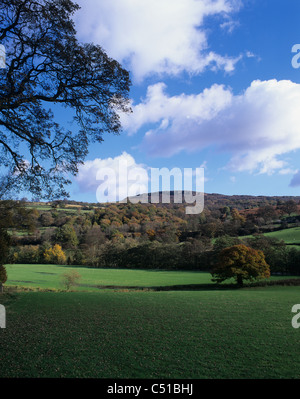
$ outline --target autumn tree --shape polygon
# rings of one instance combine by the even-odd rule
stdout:
[[[99,225],[95,223],[86,233],[83,238],[83,242],[81,245],[85,258],[85,263],[92,266],[97,266],[99,262],[99,258],[101,253],[101,247],[105,242],[105,235],[102,231]]]
[[[225,216],[226,217],[230,216],[230,207],[228,206],[224,206],[226,207],[220,208],[220,210],[221,214]]]
[[[79,243],[77,235],[75,230],[72,224],[68,223],[64,225],[57,231],[56,238],[57,241],[63,244],[64,247],[69,248],[75,248],[78,244]]]
[[[239,238],[237,237],[232,237],[227,235],[223,235],[223,236],[216,238],[215,243],[214,241],[213,247],[214,257],[217,258],[222,250],[225,248],[232,247],[230,246],[242,244]]]
[[[240,214],[238,210],[235,207],[233,210],[232,208],[231,214],[233,221],[237,221],[241,223],[245,223],[246,220],[244,216]]]
[[[3,285],[7,280],[7,275],[6,268],[2,265],[0,265],[0,293],[3,293]]]
[[[239,286],[242,287],[245,280],[253,281],[270,277],[270,266],[266,263],[264,254],[262,251],[251,248],[243,244],[239,244],[223,249],[219,255],[219,260],[212,272],[213,281],[219,283],[231,278],[234,278]]]
[[[269,205],[267,205],[257,209],[256,215],[259,217],[263,217],[266,222],[274,220],[277,216],[278,218],[278,214],[273,206]]]
[[[54,218],[52,217],[51,213],[47,212],[45,212],[40,215],[39,220],[41,224],[43,227],[47,227],[51,226],[54,222]]]
[[[44,258],[45,262],[52,264],[66,264],[67,259],[66,256],[64,252],[59,244],[55,244],[52,248],[46,249],[44,253]]]
[[[9,250],[11,242],[11,239],[5,227],[6,224],[11,225],[13,223],[11,210],[6,208],[6,206],[1,206],[2,204],[0,206],[0,267],[5,269],[4,265],[6,262],[9,254]],[[5,282],[0,280],[0,285]],[[4,273],[3,270],[2,273]]]
[[[0,265],[4,265],[6,263],[8,255],[9,255],[9,251],[11,240],[10,236],[5,229],[1,228],[0,229],[0,249],[1,247],[0,256]]]
[[[283,213],[287,213],[289,216],[293,213],[295,213],[299,210],[298,209],[296,201],[291,199],[282,204],[279,208]]]
[[[89,142],[102,142],[104,133],[119,133],[121,129],[119,113],[129,111],[128,95],[130,83],[129,74],[118,62],[110,58],[100,46],[90,43],[80,43],[77,38],[72,15],[81,8],[71,0],[0,0],[0,42],[6,49],[6,66],[0,69],[0,154],[2,170],[6,173],[0,178],[0,199],[21,188],[30,192],[36,197],[53,199],[68,195],[64,186],[70,182],[68,175],[78,173],[78,165],[83,162],[88,152]],[[72,122],[72,130],[61,125],[55,116],[54,112],[64,111],[64,122]]]
[[[8,228],[13,228],[17,226],[25,229],[31,232],[33,218],[32,217],[32,210],[25,208],[22,203],[14,201],[7,200],[5,201],[0,201],[0,264],[2,277],[6,275],[5,264],[7,262],[10,250],[11,240],[11,236],[8,232]],[[6,282],[6,277],[4,282],[3,280],[2,283]]]

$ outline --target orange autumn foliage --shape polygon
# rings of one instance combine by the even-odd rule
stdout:
[[[246,280],[253,281],[270,277],[270,266],[266,263],[264,254],[261,250],[256,250],[245,245],[240,244],[225,248],[220,253],[219,260],[212,272],[213,280],[214,281],[219,283],[231,278],[235,278],[239,286],[242,286],[245,279]]]

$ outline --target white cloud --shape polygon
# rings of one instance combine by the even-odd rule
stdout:
[[[225,105],[230,103],[232,98],[231,92],[220,85],[213,85],[210,89],[206,89],[201,93],[197,95],[188,95],[182,94],[178,96],[169,97],[165,92],[167,86],[163,83],[158,83],[147,88],[146,98],[140,104],[134,105],[132,103],[133,114],[124,114],[120,115],[123,128],[127,130],[131,134],[137,132],[143,125],[151,123],[160,123],[160,130],[164,131],[173,126],[183,123],[187,124],[194,123],[201,120],[209,120],[218,114],[219,111],[223,109]],[[152,132],[148,132],[149,137]]]
[[[264,81],[256,80],[241,95],[234,95],[230,89],[220,85],[215,85],[199,94],[193,95],[167,96],[166,91],[166,86],[162,83],[149,87],[146,98],[139,104],[133,106],[133,113],[122,121],[129,132],[133,133],[146,124],[153,124],[153,128],[147,132],[144,138],[143,147],[149,154],[159,156],[170,156],[183,150],[190,151],[200,150],[212,145],[232,155],[228,168],[235,171],[247,171],[263,173],[272,173],[276,170],[285,170],[289,168],[287,164],[280,156],[294,150],[300,149],[300,85],[287,80],[281,81],[274,80]]]
[[[293,175],[299,172],[297,169],[286,168],[279,171],[280,176],[281,175],[286,175],[293,174]]]
[[[240,57],[232,57],[217,54],[209,48],[207,32],[204,28],[204,20],[206,16],[217,15],[222,16],[227,24],[229,16],[240,7],[241,2],[236,0],[102,0],[77,0],[82,9],[76,14],[76,26],[80,39],[100,44],[108,53],[112,57],[123,63],[127,63],[136,80],[140,81],[146,76],[154,73],[176,75],[184,70],[195,75],[209,68],[223,69],[228,72],[232,71]]]
[[[230,20],[223,22],[220,26],[221,28],[226,30],[230,33],[232,33],[236,27],[237,28],[240,25],[238,21],[235,21],[230,19]]]
[[[166,167],[157,168],[153,168],[143,164],[137,164],[135,160],[130,154],[124,152],[115,158],[97,159],[87,161],[79,167],[78,175],[75,178],[81,193],[94,192],[98,202],[107,202],[122,201],[129,197],[134,197],[139,194],[158,191],[181,190],[187,191],[195,189],[202,192],[201,188],[208,179],[204,177],[204,172],[200,169],[185,168],[181,169],[176,167],[170,170]],[[148,202],[148,196],[140,196],[138,200]],[[172,176],[174,180],[172,183]]]
[[[148,192],[148,182],[147,169],[143,165],[137,164],[135,160],[130,154],[123,152],[121,155],[114,158],[99,159],[99,158],[87,161],[79,167],[79,171],[76,180],[81,192],[94,192],[98,202],[102,202],[122,200],[129,195],[134,195],[140,193]]]

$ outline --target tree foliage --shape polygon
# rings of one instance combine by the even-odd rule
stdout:
[[[13,228],[18,227],[19,229],[23,229],[29,231],[29,232],[35,229],[34,219],[32,209],[25,208],[21,202],[8,200],[6,201],[0,201],[0,265],[4,265],[7,261],[9,254],[11,242],[11,237],[8,231],[9,228]]]
[[[6,268],[2,265],[0,265],[0,293],[4,292],[3,291],[3,285],[7,280],[7,275]]]
[[[300,275],[300,251],[280,240],[265,236],[264,232],[280,230],[283,225],[278,226],[277,214],[274,223],[262,218],[262,225],[258,224],[261,218],[257,216],[260,203],[263,210],[269,204],[276,206],[276,198],[269,197],[268,201],[253,197],[251,201],[247,198],[221,196],[216,194],[208,196],[207,204],[203,213],[197,217],[185,214],[184,204],[165,204],[164,206],[151,204],[92,204],[66,200],[56,209],[52,208],[50,203],[26,202],[25,212],[12,208],[1,211],[1,200],[0,204],[0,214],[5,218],[17,221],[9,233],[12,243],[10,262],[23,263],[46,263],[44,253],[56,244],[60,244],[66,256],[68,264],[98,267],[141,268],[178,269],[212,271],[222,250],[242,243],[254,249],[264,251],[265,260],[270,267],[271,273],[295,275]],[[231,209],[239,209],[239,214],[245,216],[247,222],[243,224],[229,216],[224,218],[224,207],[219,206],[227,201]],[[30,208],[35,210],[32,219],[36,218],[36,230],[31,232],[27,226],[28,235],[25,230],[25,216],[31,217]],[[287,227],[297,227],[300,216],[295,215],[287,219]],[[218,229],[210,229],[214,223]],[[212,230],[215,236],[212,240]]]
[[[77,39],[72,16],[80,7],[70,0],[1,0],[0,5],[0,43],[6,47],[6,68],[0,69],[0,156],[5,172],[0,179],[0,198],[4,198],[14,190],[23,189],[29,190],[34,196],[42,198],[56,198],[68,195],[64,186],[69,183],[68,174],[76,174],[80,163],[85,159],[90,141],[102,142],[104,133],[110,132],[119,133],[121,128],[118,112],[128,111],[129,74],[118,62],[110,58],[99,45],[80,43]],[[72,131],[60,125],[55,113],[63,110],[65,122],[68,117],[72,123]]]
[[[44,253],[44,258],[47,263],[54,264],[66,264],[67,259],[66,256],[64,252],[59,244],[55,244],[52,248],[46,249]]]
[[[73,226],[71,224],[67,223],[61,227],[58,231],[56,235],[56,237],[57,241],[62,243],[63,244],[68,247],[76,247],[78,244],[78,239],[75,231]]]
[[[235,278],[239,286],[243,285],[244,280],[248,280],[252,281],[270,277],[270,269],[268,264],[266,263],[264,254],[262,251],[251,248],[243,244],[239,244],[223,249],[219,255],[219,261],[212,272],[213,280],[214,281],[219,283],[231,278]]]
[[[297,212],[298,208],[296,201],[291,199],[287,201],[280,206],[281,211],[288,214],[290,216],[292,213]]]

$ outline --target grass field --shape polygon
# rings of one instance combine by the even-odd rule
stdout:
[[[265,233],[265,236],[269,237],[276,238],[283,240],[286,244],[300,244],[300,227],[293,227],[295,228],[286,229],[273,232]]]
[[[36,210],[45,212],[48,211],[61,211],[70,212],[74,213],[79,211],[84,213],[88,213],[94,211],[92,210],[82,209],[82,207],[81,206],[73,205],[68,205],[62,208],[58,207],[57,208],[53,208],[49,205],[43,204],[44,205],[38,204],[34,204],[30,203],[26,205],[27,208],[36,209]]]
[[[80,274],[81,278],[79,282],[79,286],[74,286],[72,290],[79,291],[99,291],[99,287],[108,286],[133,287],[139,288],[183,286],[198,285],[213,285],[210,273],[191,271],[172,271],[150,270],[103,269],[91,268],[82,267],[53,265],[44,264],[40,265],[30,264],[27,265],[18,264],[6,265],[8,276],[7,286],[17,286],[36,289],[37,288],[58,290],[65,289],[61,283],[61,277],[66,271],[75,270]],[[290,278],[289,276],[272,276],[271,280]],[[231,284],[235,281],[233,279],[227,283]]]
[[[211,275],[208,273],[197,272],[141,270],[105,269],[99,269],[73,266],[47,265],[28,265],[15,264],[6,266],[8,277],[7,286],[17,286],[47,289],[54,289],[58,290],[64,288],[61,283],[61,277],[66,271],[75,270],[80,274],[81,278],[79,286],[72,288],[77,291],[99,291],[98,286],[119,286],[127,287],[127,286],[144,288],[149,287],[198,284],[211,284]]]
[[[263,234],[264,236],[272,238],[276,238],[280,240],[282,240],[287,244],[291,245],[292,244],[299,244],[299,250],[300,248],[300,227],[295,227],[287,229],[286,229],[265,233]],[[239,237],[242,239],[247,238],[254,238],[252,237],[254,236],[251,235],[247,236],[243,236]]]
[[[300,302],[300,287],[286,286],[217,290],[209,288],[212,284],[209,273],[95,269],[76,268],[82,276],[82,285],[73,292],[9,292],[0,297],[0,303],[6,306],[6,329],[0,329],[0,377],[113,378],[195,378],[200,379],[225,378],[267,379],[272,378],[300,378],[300,329],[292,328],[292,306]],[[44,265],[8,265],[8,285],[59,289],[59,275],[70,268],[64,266]],[[169,285],[170,291],[98,289],[97,284],[104,285],[147,287]],[[191,292],[183,288],[173,291],[171,285],[202,284],[202,288]]]
[[[291,327],[291,307],[299,301],[299,287],[270,287],[229,291],[130,292],[56,293],[36,292],[20,293],[4,297],[2,303],[7,307],[7,328],[0,331],[0,377],[141,378],[300,378],[300,362],[299,331]]]

